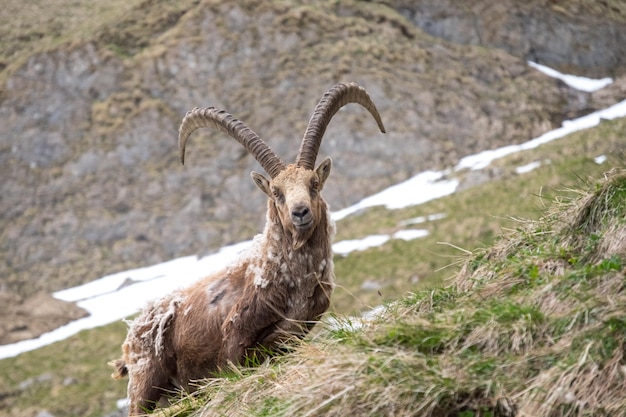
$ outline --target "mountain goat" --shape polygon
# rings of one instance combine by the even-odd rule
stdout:
[[[365,90],[355,83],[334,85],[319,101],[309,122],[295,164],[285,165],[258,135],[230,114],[212,107],[194,109],[186,114],[179,129],[179,157],[184,165],[185,146],[190,134],[198,128],[209,127],[223,131],[239,142],[259,163],[271,179],[255,172],[250,173],[254,183],[268,198],[265,229],[232,265],[199,281],[187,288],[180,289],[148,305],[130,325],[128,334],[122,346],[123,358],[109,363],[116,368],[113,379],[129,376],[128,391],[131,416],[154,408],[170,391],[178,389],[192,390],[191,381],[215,375],[230,363],[240,364],[248,357],[258,353],[258,348],[275,349],[290,338],[304,336],[328,308],[334,285],[332,250],[334,227],[326,203],[320,194],[331,170],[331,159],[327,157],[314,169],[323,134],[332,117],[340,108],[349,103],[358,103],[367,109],[376,121],[380,130],[386,132],[375,105]]]

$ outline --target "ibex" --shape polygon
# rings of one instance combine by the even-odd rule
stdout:
[[[122,347],[123,357],[110,363],[116,368],[113,379],[129,376],[128,394],[131,416],[154,408],[175,389],[194,390],[191,381],[214,376],[231,363],[240,365],[248,356],[258,354],[260,346],[265,351],[278,348],[290,338],[304,336],[328,308],[334,285],[332,246],[334,223],[330,218],[327,204],[320,195],[331,169],[331,159],[327,157],[314,169],[323,134],[332,117],[340,108],[349,103],[358,103],[367,109],[376,121],[380,130],[385,132],[381,118],[372,100],[363,88],[353,83],[334,85],[319,101],[306,129],[295,164],[285,165],[258,135],[230,114],[212,107],[194,109],[186,114],[180,126],[178,140],[180,161],[184,164],[185,147],[190,134],[198,128],[210,127],[223,131],[239,142],[259,163],[271,179],[255,172],[251,173],[252,180],[268,197],[266,223],[263,233],[255,237],[252,246],[230,266],[199,281],[187,288],[178,290],[148,305],[132,323]]]

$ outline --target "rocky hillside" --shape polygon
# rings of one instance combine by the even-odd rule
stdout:
[[[459,7],[457,2],[446,0],[424,0],[417,2],[398,0],[391,2],[394,8],[413,23],[427,33],[454,43],[466,45],[479,45],[506,50],[510,54],[558,68],[562,71],[600,77],[623,74],[626,63],[626,33],[623,28],[626,15],[626,3],[619,0],[607,0],[599,1],[589,0],[560,2],[556,0],[527,1],[521,2],[509,1],[473,0],[463,2],[463,7]]]
[[[625,74],[623,47],[626,30],[624,8],[619,3],[594,6],[595,2],[580,0],[566,7],[550,1],[532,0],[519,7],[511,0],[492,7],[487,1],[475,1],[463,8],[442,6],[440,2],[317,2],[313,3],[193,0],[171,3],[154,0],[113,1],[96,5],[89,1],[42,0],[25,6],[16,0],[9,0],[0,19],[0,167],[2,179],[0,206],[0,290],[11,300],[26,300],[37,293],[61,289],[117,271],[209,250],[256,234],[263,220],[263,195],[254,189],[247,171],[261,169],[234,141],[212,131],[195,134],[188,147],[187,166],[181,167],[177,160],[176,137],[181,115],[194,106],[213,105],[227,109],[261,135],[286,161],[294,157],[311,111],[323,92],[338,81],[355,81],[365,86],[378,106],[389,133],[382,137],[363,109],[349,105],[329,126],[320,154],[334,156],[334,172],[325,193],[332,207],[337,209],[422,170],[455,164],[461,156],[505,144],[521,142],[559,125],[562,121],[624,98],[623,80],[600,94],[579,93],[525,65],[526,58],[601,76]],[[580,18],[582,10],[593,18]]]

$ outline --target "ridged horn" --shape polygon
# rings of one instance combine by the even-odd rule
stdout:
[[[312,170],[315,164],[322,138],[326,129],[332,118],[340,108],[349,103],[356,103],[361,105],[367,109],[376,121],[381,132],[385,134],[385,129],[380,116],[375,105],[365,89],[355,83],[341,83],[334,86],[325,93],[315,108],[304,135],[296,162],[297,165]]]
[[[224,110],[219,110],[213,107],[200,108],[196,108],[186,113],[179,128],[178,144],[180,161],[184,166],[184,160],[186,143],[192,132],[199,128],[210,127],[226,133],[239,142],[259,163],[272,179],[284,168],[284,164],[281,160],[258,135],[243,123]]]

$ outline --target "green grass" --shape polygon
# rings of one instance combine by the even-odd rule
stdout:
[[[83,331],[68,339],[18,356],[0,361],[0,409],[0,415],[5,416],[24,415],[28,409],[47,410],[54,415],[101,417],[105,412],[114,410],[116,401],[126,395],[124,386],[112,380],[109,376],[111,372],[106,363],[111,359],[119,356],[119,346],[127,327],[122,321],[99,328]]]

